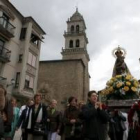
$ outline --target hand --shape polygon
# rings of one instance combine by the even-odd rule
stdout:
[[[102,110],[102,103],[101,102],[97,102],[95,105],[95,108],[100,108],[98,109]]]
[[[18,131],[19,128],[17,126],[15,130]]]
[[[60,132],[59,128],[57,131],[57,134],[61,133]]]
[[[70,120],[70,123],[74,124],[76,121],[77,120],[74,119]]]
[[[7,121],[7,118],[5,113],[4,113],[0,116],[2,116],[4,122]]]
[[[25,133],[25,129],[22,129],[22,133]]]
[[[47,122],[50,122],[50,119],[47,119]]]

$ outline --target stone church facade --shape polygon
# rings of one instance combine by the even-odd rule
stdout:
[[[49,99],[55,99],[59,102],[58,103],[59,108],[63,108],[66,103],[67,103],[67,99],[71,96],[73,96],[77,97],[79,101],[86,101],[87,99],[87,94],[89,90],[89,80],[88,63],[90,59],[88,54],[87,49],[88,40],[86,34],[86,27],[85,22],[83,16],[79,13],[77,8],[75,13],[68,19],[67,24],[67,31],[64,32],[65,43],[65,47],[63,48],[61,53],[62,55],[62,60],[41,61],[40,62],[39,74],[38,81],[38,86],[39,92],[41,92],[44,98],[44,101],[48,102]]]

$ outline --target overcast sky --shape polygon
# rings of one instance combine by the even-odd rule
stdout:
[[[65,41],[63,35],[64,31],[67,27],[66,21],[76,10],[75,6],[78,6],[79,11],[84,17],[87,28],[86,32],[89,42],[88,47],[88,51],[90,56],[89,71],[91,77],[90,84],[90,89],[100,90],[104,88],[107,80],[111,79],[112,71],[115,61],[115,59],[112,55],[112,50],[119,45],[126,49],[127,53],[125,60],[132,74],[135,78],[140,79],[140,62],[139,64],[140,51],[140,0],[10,0],[19,11],[25,16],[32,16],[44,30],[47,34],[45,37],[44,43],[42,44],[41,55],[41,60],[48,60],[61,59],[62,57],[60,53]]]

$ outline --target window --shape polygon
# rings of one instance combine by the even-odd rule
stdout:
[[[71,28],[71,32],[74,32],[74,26],[72,24]]]
[[[33,89],[34,85],[34,78],[28,75],[26,75],[25,82],[25,88],[29,89]]]
[[[30,52],[29,51],[28,60],[28,64],[29,64],[34,67],[36,66],[36,56],[34,55]]]
[[[38,45],[39,43],[39,37],[36,35],[32,33],[31,36],[31,42],[34,44]]]
[[[23,28],[21,29],[20,40],[25,39],[26,35],[27,28]]]
[[[21,54],[20,53],[18,62],[21,63],[23,58],[23,54]]]
[[[9,21],[9,18],[4,12],[2,17],[6,20]]]
[[[76,41],[76,47],[80,47],[80,42],[78,38]]]
[[[76,32],[79,32],[79,25],[76,25]]]
[[[74,41],[70,40],[69,45],[70,48],[73,48],[73,42]]]
[[[10,18],[9,18],[4,12],[2,17],[4,18],[3,23],[3,27],[6,28],[8,27],[8,23]]]
[[[16,77],[15,87],[18,87],[19,85],[20,76],[20,72],[17,72]]]

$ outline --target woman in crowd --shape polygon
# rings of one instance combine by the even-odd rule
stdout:
[[[64,114],[64,130],[65,140],[81,140],[81,138],[80,135],[81,137],[82,124],[81,120],[79,118],[80,111],[79,110],[77,107],[77,99],[75,97],[71,97],[68,99],[69,105],[65,111]]]
[[[47,125],[48,123],[47,127],[48,125],[47,131],[48,129],[48,140],[56,140],[56,138],[59,132],[60,132],[61,122],[61,116],[59,110],[58,112],[56,108],[57,104],[57,101],[53,99],[51,102],[49,109],[47,111]]]
[[[16,129],[17,122],[19,117],[19,108],[17,106],[17,102],[15,98],[13,97],[11,98],[11,102],[13,109],[12,108],[13,112],[13,120],[11,124],[11,131],[7,133],[5,133],[5,140],[12,140],[14,136]]]
[[[6,91],[2,85],[0,85],[0,140],[3,136],[4,132],[4,121],[6,121],[5,114],[4,116],[4,111],[6,99]]]

